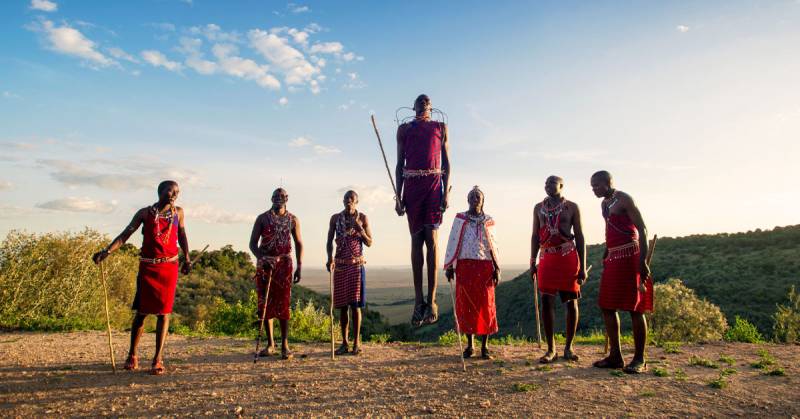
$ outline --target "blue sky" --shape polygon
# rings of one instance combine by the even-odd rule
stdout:
[[[340,207],[341,193],[352,186],[362,194],[361,209],[371,217],[377,241],[368,254],[371,265],[406,264],[408,240],[405,220],[393,215],[390,187],[368,119],[375,112],[392,162],[394,158],[394,111],[424,92],[449,115],[453,166],[453,208],[463,209],[466,192],[477,183],[487,192],[486,210],[497,219],[503,263],[527,263],[532,206],[542,198],[544,178],[553,173],[566,178],[565,195],[583,207],[588,242],[603,241],[599,203],[588,188],[588,177],[599,168],[613,171],[619,187],[635,196],[652,231],[663,236],[745,230],[797,223],[793,165],[800,156],[796,140],[800,131],[800,55],[800,1],[641,2],[282,2],[178,0],[107,2],[26,0],[0,2],[0,234],[16,228],[32,231],[78,230],[87,226],[115,235],[138,208],[154,201],[157,181],[170,177],[180,181],[192,247],[232,245],[244,250],[254,217],[267,208],[268,195],[281,183],[290,191],[289,209],[301,218],[309,263],[322,263],[327,218]],[[450,211],[441,232],[446,237],[454,210]]]

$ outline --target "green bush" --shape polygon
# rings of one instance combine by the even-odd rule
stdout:
[[[773,316],[774,323],[773,330],[773,335],[776,341],[788,343],[795,343],[800,342],[800,294],[797,293],[794,286],[791,286],[788,296],[788,305],[778,305],[775,313]]]
[[[60,330],[101,329],[106,327],[103,287],[99,269],[91,260],[92,254],[105,246],[109,240],[98,232],[88,229],[81,232],[70,232],[39,234],[32,234],[16,231],[10,231],[0,245],[0,326],[36,330]],[[125,246],[102,263],[106,274],[111,322],[116,328],[129,327],[132,313],[129,307],[133,298],[138,260],[136,249],[131,246]]]
[[[437,344],[443,346],[447,346],[457,344],[459,336],[455,330],[449,330],[438,337]],[[466,343],[466,336],[461,336],[462,343]]]
[[[727,341],[733,342],[756,343],[763,342],[763,338],[754,325],[745,319],[735,315],[734,325],[725,332],[724,339]]]
[[[727,323],[719,307],[697,296],[693,290],[683,285],[680,279],[673,278],[662,284],[655,284],[655,302],[654,313],[650,316],[654,339],[659,342],[673,341],[686,342],[711,341],[720,340],[723,333],[727,328]]]
[[[389,334],[383,333],[385,334],[373,334],[369,337],[369,341],[373,343],[379,343],[381,344],[389,342],[389,341],[391,337]]]

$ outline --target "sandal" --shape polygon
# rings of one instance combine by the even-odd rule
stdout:
[[[150,372],[151,375],[161,375],[165,373],[165,368],[161,359],[160,359],[153,361]]]
[[[124,366],[124,369],[134,371],[138,369],[138,357],[135,355],[129,355]]]
[[[346,343],[342,343],[339,348],[334,351],[334,354],[337,355],[341,355],[345,354],[349,352],[349,347]]]
[[[597,368],[610,369],[616,369],[623,368],[625,362],[621,359],[612,359],[609,355],[609,357],[604,358],[593,363],[593,366]]]
[[[431,303],[426,306],[425,314],[423,320],[422,324],[433,324],[437,322],[439,317],[438,314],[438,305],[435,303]]]
[[[495,358],[493,357],[488,349],[489,348],[482,348],[481,351],[481,358],[485,360],[490,360]]]
[[[355,344],[351,353],[352,355],[356,356],[361,354],[362,353],[362,349],[358,346],[355,346]]]
[[[562,356],[562,359],[567,360],[565,361],[575,362],[579,360],[580,359],[578,355],[574,352],[571,350],[565,350]]]
[[[288,360],[293,358],[293,353],[286,348],[282,348],[281,353],[281,359],[284,360]]]
[[[464,359],[468,359],[472,357],[474,353],[474,351],[472,347],[467,347],[463,352],[462,356]]]
[[[543,364],[547,364],[552,363],[557,359],[558,355],[556,352],[548,352],[543,355],[543,356],[539,358],[539,363]]]
[[[258,356],[261,357],[268,357],[272,355],[274,350],[274,346],[267,346],[258,353]]]
[[[417,327],[421,326],[423,321],[424,315],[426,308],[426,303],[421,303],[416,305],[415,305],[411,320],[412,326]]]
[[[639,374],[643,373],[647,371],[647,365],[646,361],[636,361],[634,360],[622,369],[624,373],[631,374]]]

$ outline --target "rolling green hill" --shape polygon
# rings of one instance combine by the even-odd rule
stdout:
[[[773,322],[771,318],[776,309],[776,304],[786,303],[790,285],[800,289],[800,224],[763,231],[759,230],[733,234],[697,235],[675,238],[659,238],[652,265],[656,283],[663,282],[670,278],[679,278],[700,296],[719,306],[731,324],[736,315],[746,318],[757,326],[761,332],[771,336]],[[500,334],[535,336],[532,283],[527,272],[514,279],[500,284],[496,290],[496,297]],[[578,330],[585,332],[603,327],[601,315],[596,305],[602,266],[603,245],[591,245],[588,250],[588,263],[594,266],[588,282],[582,288],[583,298],[580,303],[581,316]],[[453,328],[452,312],[443,314],[439,324],[418,329],[412,336],[423,340],[432,339],[440,333]],[[557,331],[563,331],[563,309],[557,308]],[[626,316],[622,315],[623,327],[627,327]]]

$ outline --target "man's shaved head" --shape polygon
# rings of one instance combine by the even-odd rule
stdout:
[[[563,185],[564,181],[563,178],[560,177],[555,175],[552,175],[547,178],[546,182],[551,180],[554,181],[559,184]]]
[[[597,197],[609,197],[613,192],[613,177],[608,171],[602,170],[593,174],[590,180],[591,187],[594,193]]]
[[[612,177],[611,173],[605,170],[601,170],[594,173],[591,178],[598,181],[604,182],[610,186],[613,181],[613,177]]]
[[[552,175],[546,179],[545,186],[545,191],[549,197],[557,197],[561,196],[561,192],[564,183],[562,178],[558,176]]]
[[[415,100],[413,109],[416,113],[420,113],[430,111],[431,105],[431,101],[429,97],[425,94],[420,94]]]

